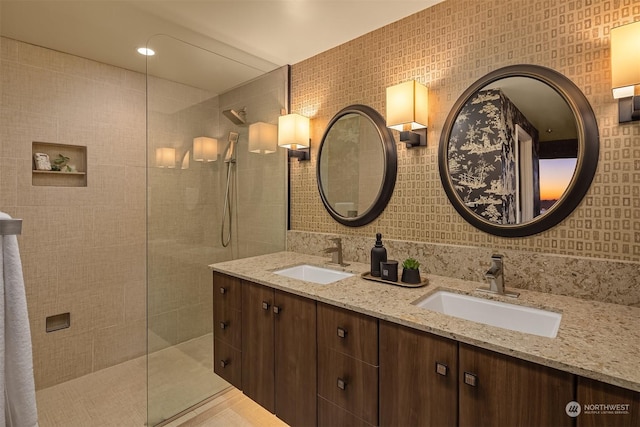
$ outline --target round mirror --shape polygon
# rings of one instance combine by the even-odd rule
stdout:
[[[364,225],[374,220],[385,208],[393,192],[397,171],[397,158],[395,142],[390,131],[386,126],[384,118],[372,108],[362,105],[351,105],[338,112],[331,120],[322,138],[318,156],[317,179],[320,196],[326,209],[333,218],[342,224],[355,227]]]
[[[519,237],[535,234],[551,228],[569,215],[579,204],[589,188],[596,170],[599,150],[598,131],[595,116],[585,96],[569,79],[550,69],[532,65],[516,65],[497,70],[483,77],[466,90],[456,102],[446,120],[441,137],[439,151],[439,167],[441,180],[448,197],[455,208],[469,223],[490,234],[508,237]]]

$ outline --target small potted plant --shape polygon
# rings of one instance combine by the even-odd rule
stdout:
[[[70,159],[69,157],[62,155],[64,154],[59,154],[58,157],[53,160],[53,164],[51,168],[51,170],[55,171],[70,172],[72,171],[71,167],[67,164]]]
[[[420,263],[413,258],[408,258],[402,263],[403,269],[402,274],[401,281],[405,283],[415,284],[419,284],[421,281],[419,269]]]

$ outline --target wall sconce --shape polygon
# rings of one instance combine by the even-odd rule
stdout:
[[[217,139],[213,138],[205,137],[198,137],[193,139],[193,155],[194,161],[205,162],[212,162],[217,160],[218,152],[218,143]]]
[[[190,167],[190,157],[191,153],[190,150],[187,150],[182,159],[181,165],[181,169],[183,170],[191,168]]]
[[[637,47],[640,46],[640,21],[611,29],[610,33],[611,41],[611,65],[613,97],[619,101],[619,123],[634,121],[640,120],[640,96],[635,96],[635,86],[640,84],[640,54]]]
[[[296,114],[288,114],[279,117],[278,126],[278,146],[289,149],[289,158],[296,157],[299,161],[310,160],[310,143],[309,118]]]
[[[156,148],[156,166],[160,168],[175,168],[175,162],[176,164],[175,155],[175,148],[166,147]]]
[[[415,81],[410,81],[386,88],[386,121],[387,127],[401,131],[400,136],[400,141],[406,143],[407,148],[422,146],[426,146],[427,138],[428,112],[428,91],[427,87]]]
[[[274,153],[277,147],[278,133],[278,129],[276,125],[270,124],[263,122],[252,123],[249,127],[248,147],[249,152],[261,154],[267,154]]]

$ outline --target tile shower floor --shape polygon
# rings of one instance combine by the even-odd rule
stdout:
[[[36,393],[40,427],[142,427],[146,425],[147,409],[147,394],[146,355],[97,372],[41,390]],[[154,416],[168,417],[178,412],[208,390],[224,390],[229,384],[211,373],[210,347],[212,341],[211,334],[153,353],[150,360],[151,387],[150,398],[154,402],[163,402],[160,414]],[[253,402],[236,389],[232,388],[218,394],[207,403],[167,425],[171,427],[222,426],[228,427],[243,426],[286,426],[274,416]],[[189,369],[189,375],[177,374],[170,367],[180,363],[181,369]],[[208,360],[199,362],[190,355],[199,355]],[[180,393],[170,393],[173,387],[179,387]],[[212,381],[219,382],[212,385]]]

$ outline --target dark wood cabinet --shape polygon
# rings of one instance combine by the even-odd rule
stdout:
[[[275,291],[274,319],[275,323],[275,412],[277,416],[291,426],[312,426],[316,424],[317,414],[316,394],[317,386],[316,307],[315,301],[302,297],[279,291]]]
[[[457,373],[458,342],[385,321],[380,321],[380,426],[457,426],[457,402],[458,398]]]
[[[242,290],[242,322],[243,328],[242,351],[242,389],[244,394],[271,412],[275,412],[274,385],[274,336],[275,336],[272,310],[274,299],[274,293],[273,289],[248,282],[244,282]]]
[[[213,277],[214,293],[214,371],[291,426],[443,426],[480,427],[484,426],[623,427],[640,426],[640,393],[600,382],[407,327],[216,272]],[[581,413],[576,417],[567,416],[567,404],[574,401],[581,405]]]
[[[242,281],[234,277],[215,272],[213,276],[214,336],[214,372],[236,387],[241,388],[241,358],[242,336],[241,314],[242,304],[241,297]]]
[[[316,348],[316,308],[315,301],[253,283],[245,282],[242,293],[242,320],[243,328],[242,351],[242,389],[247,396],[275,414],[289,425],[296,426],[315,425],[317,416],[316,401],[316,367],[317,363]]]
[[[576,418],[578,427],[598,427],[602,426],[613,427],[635,427],[640,426],[640,392],[630,390],[582,377],[578,377],[576,401],[581,405],[581,412]]]
[[[567,404],[574,400],[574,378],[572,374],[465,344],[459,343],[459,426],[464,427],[501,426],[542,427],[547,426],[552,427],[573,426],[575,420],[568,416],[565,410]]]
[[[318,425],[332,427],[362,425],[378,425],[378,320],[372,317],[324,304],[318,304]]]

